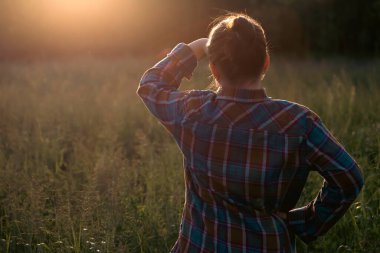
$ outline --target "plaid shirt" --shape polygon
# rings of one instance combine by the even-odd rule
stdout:
[[[192,50],[185,43],[180,43],[162,60],[144,74],[137,92],[149,110],[168,129],[178,144],[184,156],[186,196],[178,239],[171,252],[295,252],[295,234],[308,243],[328,231],[346,211],[359,193],[363,185],[362,175],[356,163],[325,127],[317,115],[306,107],[289,101],[273,99],[267,96],[264,89],[250,90],[231,88],[223,88],[217,92],[206,90],[177,91],[183,77],[190,79],[197,62]],[[325,179],[319,194],[307,206],[295,208],[310,170],[315,170]]]

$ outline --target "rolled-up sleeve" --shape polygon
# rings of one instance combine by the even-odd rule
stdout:
[[[291,228],[303,241],[307,243],[314,240],[328,231],[344,214],[360,192],[364,184],[363,177],[360,169],[355,161],[333,136],[322,123],[318,116],[310,120],[310,129],[307,135],[306,143],[308,151],[307,154],[307,160],[313,170],[316,170],[324,179],[323,185],[315,199],[306,206],[300,208],[294,209],[289,212],[289,224]]]

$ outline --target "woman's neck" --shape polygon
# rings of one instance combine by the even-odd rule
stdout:
[[[246,89],[253,90],[262,89],[262,85],[261,81],[257,81],[253,82],[251,81],[249,81],[244,83],[238,84],[233,84],[225,82],[219,82],[219,86],[223,88],[223,87],[230,88]]]

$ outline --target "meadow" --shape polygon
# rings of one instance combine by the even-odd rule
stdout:
[[[148,112],[135,93],[140,78],[144,71],[159,59],[134,58],[119,60],[100,60],[89,58],[73,60],[25,63],[0,63],[0,252],[59,252],[168,252],[176,240],[184,199],[182,156],[172,138]],[[365,61],[359,62],[339,59],[314,61],[277,59],[274,63],[264,82],[269,96],[293,101],[304,104],[319,114],[327,126],[358,162],[365,176],[365,185],[362,192],[342,220],[324,236],[308,246],[298,241],[298,252],[380,252],[380,141],[380,61]],[[297,206],[304,205],[315,197],[323,181],[318,174],[312,173]],[[192,80],[184,82],[184,88],[205,88],[210,82],[207,66],[204,62],[199,66]]]

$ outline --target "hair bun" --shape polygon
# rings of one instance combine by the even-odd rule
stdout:
[[[251,23],[244,17],[240,16],[234,19],[231,28],[232,30],[238,32],[244,32],[250,29],[252,27]]]

